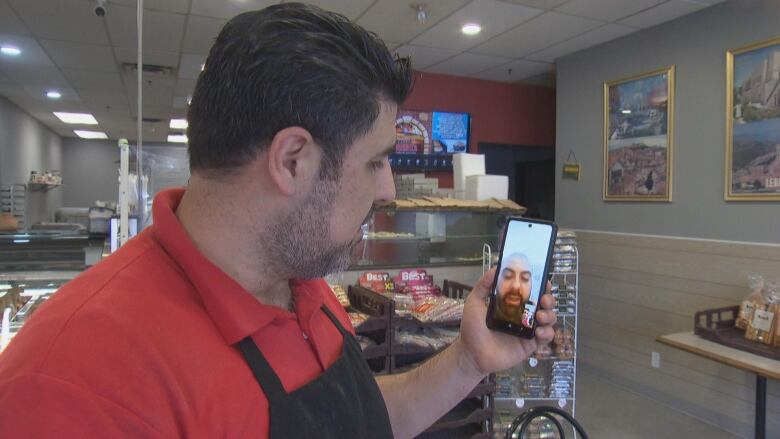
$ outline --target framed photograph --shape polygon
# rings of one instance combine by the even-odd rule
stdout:
[[[674,93],[674,66],[604,83],[604,157],[603,200],[608,201],[645,201],[668,202],[672,200],[673,115]]]
[[[727,51],[727,69],[725,199],[735,201],[780,201],[780,37],[739,49]]]

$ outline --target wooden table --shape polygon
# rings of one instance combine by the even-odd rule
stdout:
[[[766,379],[768,378],[780,381],[780,361],[757,355],[709,341],[698,336],[691,332],[685,332],[659,336],[656,340],[661,343],[749,372],[755,373],[757,378],[756,392],[755,439],[766,439]]]

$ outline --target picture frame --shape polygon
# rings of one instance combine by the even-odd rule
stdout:
[[[726,52],[726,116],[725,180],[724,197],[726,201],[780,201],[780,37],[763,41]]]
[[[674,91],[675,65],[604,83],[603,172],[603,201],[635,201],[672,202],[672,175],[674,127]]]

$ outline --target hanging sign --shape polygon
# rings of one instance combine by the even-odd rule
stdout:
[[[579,180],[581,165],[577,161],[576,156],[573,150],[570,150],[569,155],[566,160],[563,164],[562,171],[562,178],[568,179]],[[574,160],[570,161],[573,156]]]

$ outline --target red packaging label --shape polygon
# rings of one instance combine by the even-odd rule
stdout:
[[[378,293],[393,292],[395,288],[393,280],[388,272],[366,272],[361,275],[359,279],[359,285],[372,290]]]

